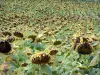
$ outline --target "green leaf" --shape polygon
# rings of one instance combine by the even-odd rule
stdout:
[[[95,46],[99,44],[99,41],[96,41],[92,43],[92,46]]]
[[[51,68],[47,65],[42,65],[41,68],[43,71],[49,75],[53,75],[52,74]]]
[[[99,68],[96,74],[96,75],[100,75],[100,70]]]
[[[98,54],[91,60],[93,61],[91,61],[89,66],[95,66],[99,61],[99,54]]]

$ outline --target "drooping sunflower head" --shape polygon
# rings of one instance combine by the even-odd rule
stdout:
[[[31,56],[31,62],[35,64],[45,64],[49,63],[49,62],[51,58],[49,54],[44,52],[39,52],[41,53],[37,53]]]
[[[91,45],[87,42],[84,43],[79,45],[77,49],[79,54],[91,54],[93,50]]]
[[[90,39],[92,38],[90,38],[85,35],[81,35],[79,36],[74,39],[73,45],[73,49],[76,50],[78,50],[76,51],[80,54],[91,54],[93,50],[92,46],[90,42],[91,40]]]
[[[23,67],[25,67],[29,64],[27,63],[22,63],[21,66]]]
[[[30,35],[27,37],[33,40],[33,42],[34,42],[37,36],[35,35]]]
[[[14,34],[13,32],[14,36],[21,38],[25,37],[24,36],[21,32],[14,32]]]
[[[56,45],[60,45],[61,43],[61,41],[60,40],[56,40],[56,42],[55,40],[53,44]]]
[[[6,31],[1,33],[5,36],[11,36],[12,34],[10,32]]]
[[[0,43],[0,52],[3,53],[7,53],[11,51],[11,45],[5,40],[1,40]]]
[[[51,55],[55,55],[58,51],[59,50],[51,50],[49,54]]]

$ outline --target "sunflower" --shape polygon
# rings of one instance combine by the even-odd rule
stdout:
[[[92,52],[92,46],[87,42],[80,44],[77,49],[79,54],[91,54]]]
[[[14,36],[22,38],[24,37],[22,33],[18,32],[14,32],[14,34],[13,32]]]
[[[51,55],[55,55],[58,51],[59,50],[51,50],[49,54]]]
[[[40,52],[41,53],[37,53],[31,56],[31,59],[32,63],[37,64],[45,64],[49,63],[50,59],[50,55],[48,53]]]
[[[3,53],[7,53],[11,51],[11,45],[9,44],[10,43],[5,40],[1,40],[0,43],[0,52]]]
[[[10,32],[6,31],[1,33],[5,36],[11,36],[12,34]]]

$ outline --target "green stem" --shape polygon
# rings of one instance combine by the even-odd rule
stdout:
[[[41,75],[41,65],[39,65],[39,75]]]
[[[32,74],[35,75],[35,71],[36,65],[34,65]]]

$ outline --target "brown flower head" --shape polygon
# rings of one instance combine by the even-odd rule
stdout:
[[[22,63],[21,66],[23,67],[25,67],[29,64],[27,63]]]
[[[42,52],[41,53],[37,53],[32,56],[31,59],[32,63],[37,64],[45,64],[49,62],[50,60],[50,55],[46,53]]]
[[[1,33],[5,36],[9,36],[13,35],[9,32],[6,31]]]
[[[51,50],[49,54],[51,55],[55,55],[58,51],[59,50]]]
[[[60,42],[62,41],[58,40],[54,42],[54,45],[60,45],[62,43]]]
[[[1,40],[0,43],[0,52],[3,53],[7,53],[11,51],[11,46],[7,41],[3,40]]]
[[[78,49],[77,49],[79,54],[91,54],[92,52],[92,47],[89,43],[85,42],[87,43],[80,44],[78,47]]]
[[[30,35],[27,37],[33,40],[33,42],[34,42],[37,36],[35,35]]]
[[[14,34],[13,32],[14,36],[21,38],[23,38],[24,37],[22,33],[18,32],[14,32]]]

